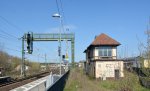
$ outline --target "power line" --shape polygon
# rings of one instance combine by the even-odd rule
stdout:
[[[4,44],[8,45],[12,45],[12,43],[15,43],[15,47],[20,48],[22,47],[20,45],[16,45],[16,44],[13,39],[1,34],[0,33],[0,38],[2,38],[8,41],[6,43],[4,40]],[[0,43],[2,43],[1,41]],[[12,40],[14,41],[11,41]]]
[[[65,16],[64,10],[62,2],[62,0],[60,0],[60,4],[63,17],[63,23],[66,23],[64,22],[68,23],[67,22]]]
[[[22,30],[20,31],[24,32],[23,29],[22,29],[11,22],[7,20],[7,19],[0,15],[0,18],[3,20],[8,24],[12,26],[18,30]]]
[[[60,15],[60,12],[58,0],[54,0],[56,1],[57,10]]]
[[[64,25],[65,15],[64,13],[62,1],[60,0],[60,5],[63,18],[61,20],[62,25],[63,29],[64,34],[65,33],[64,29]]]
[[[22,52],[21,51],[14,49],[6,47],[3,47],[6,49],[18,52]]]
[[[1,29],[0,30],[1,32],[7,35],[16,39],[19,39],[17,37],[8,33]]]
[[[0,39],[4,39],[5,44],[7,42],[9,42],[14,43],[14,39],[8,37],[8,36],[0,34]]]
[[[63,17],[64,18],[65,18],[65,14],[64,13],[62,1],[60,0],[60,5]]]
[[[64,25],[65,23],[67,25],[68,24],[66,18],[63,6],[62,0],[60,0],[60,4],[63,17],[63,21],[62,21]],[[70,30],[68,29],[70,28],[65,27],[67,28],[64,28],[64,30],[65,32]]]
[[[7,49],[14,50],[20,52],[22,52],[16,49],[9,48],[4,46],[4,50],[6,48]],[[18,48],[19,46],[14,46]],[[20,49],[21,48],[19,48],[19,49]]]
[[[0,34],[0,37],[5,39],[9,39],[8,36],[7,36]]]
[[[0,33],[0,38],[1,38],[5,40],[6,40],[5,43],[7,40],[8,43],[8,41],[14,43],[14,41],[20,41],[16,39],[15,40],[9,36],[1,34]]]
[[[64,15],[63,15],[63,9],[62,9],[63,7],[62,7],[62,4],[61,1],[60,2],[61,4],[59,5],[59,3],[58,0],[55,0],[56,1],[57,10],[59,15],[60,14],[62,16],[60,18],[62,29],[64,33],[66,32],[64,31],[64,24],[63,24],[64,22],[63,22],[63,18],[62,18]],[[60,11],[60,8],[61,8],[61,11]],[[62,12],[62,13],[61,13]]]

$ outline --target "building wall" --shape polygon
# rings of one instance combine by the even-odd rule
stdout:
[[[99,53],[99,49],[95,48],[90,50],[91,51],[91,55],[90,56],[94,58],[92,59],[100,59]],[[117,59],[117,47],[112,47],[112,59]]]
[[[90,50],[87,50],[86,55],[86,59],[87,57],[86,62],[86,66],[85,70],[87,74],[93,77],[98,78],[107,78],[105,79],[110,78],[114,78],[115,76],[115,70],[120,71],[118,72],[119,76],[120,77],[124,77],[123,68],[124,68],[123,65],[123,61],[111,61],[111,59],[114,59],[112,60],[117,59],[117,47],[112,47],[112,58],[110,56],[109,60],[110,58],[110,61],[95,61],[95,59],[104,59],[100,57],[99,54],[99,49],[95,48],[91,48]]]
[[[91,63],[86,63],[86,72],[89,76],[94,77],[95,77],[95,62],[89,62]]]
[[[107,78],[105,79],[110,78],[114,78],[115,76],[115,70],[119,70],[119,75],[120,77],[124,77],[123,70],[123,61],[96,61],[96,76],[94,77],[99,78]]]
[[[90,69],[89,74],[92,78],[93,77],[95,76],[95,72],[94,68],[95,66],[95,62],[91,62],[90,65]]]
[[[90,57],[93,57],[94,55],[94,48],[91,48],[90,53]]]
[[[150,60],[146,59],[144,61],[144,67],[146,68],[150,68]]]
[[[117,47],[112,47],[112,54],[113,58],[111,59],[117,59]]]
[[[94,49],[95,56],[99,56],[99,50],[98,49]]]

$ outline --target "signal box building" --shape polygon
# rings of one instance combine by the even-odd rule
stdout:
[[[117,79],[121,77],[124,77],[123,68],[123,61],[118,59],[117,58],[117,46],[118,46],[121,44],[107,35],[102,33],[103,34],[101,34],[95,38],[95,39],[87,48],[84,52],[86,55],[86,63],[85,70],[87,74],[93,77],[103,79],[101,80],[112,79]]]

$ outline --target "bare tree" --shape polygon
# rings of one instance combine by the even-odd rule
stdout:
[[[141,69],[144,74],[149,77],[150,77],[150,31],[148,28],[147,31],[145,33],[147,36],[147,43],[145,47],[144,46],[144,51],[142,57],[145,59],[147,60],[140,60],[142,61],[141,66],[142,64],[142,69]],[[145,65],[145,61],[146,63],[146,65]],[[146,66],[147,66],[148,67],[144,67]]]

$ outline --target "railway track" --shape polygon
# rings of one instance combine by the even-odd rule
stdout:
[[[0,87],[6,86],[7,85],[12,84],[18,81],[12,81],[8,82],[0,83]]]
[[[8,82],[0,83],[0,91],[8,91],[15,88],[26,84],[30,82],[34,81],[38,79],[46,76],[49,75],[49,72],[45,72],[38,74],[34,75],[21,79],[16,80],[12,80]]]

